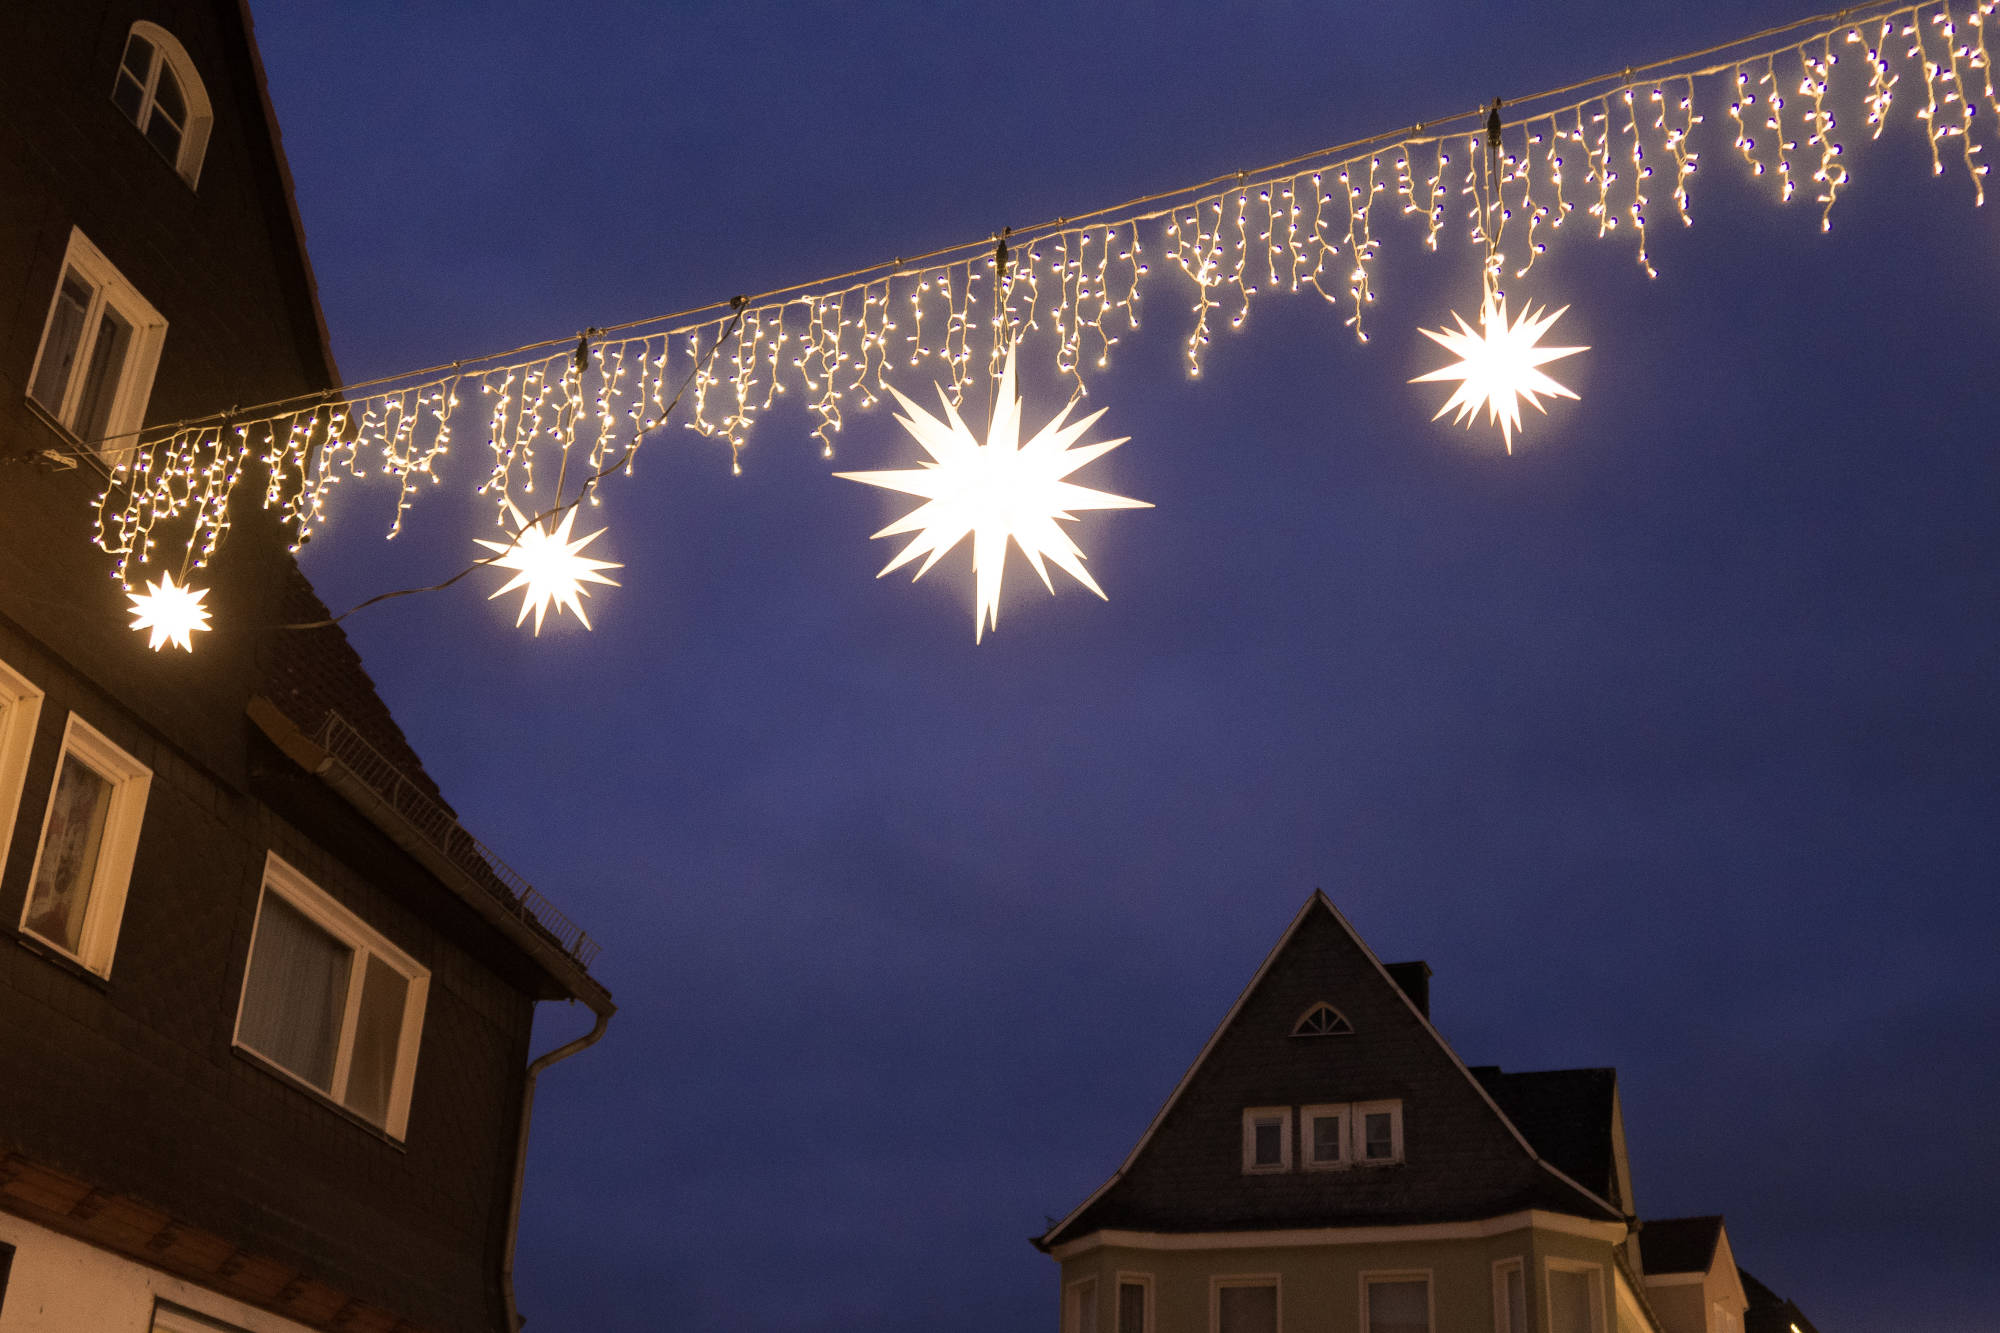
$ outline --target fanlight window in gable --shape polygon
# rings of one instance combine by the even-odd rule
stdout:
[[[135,22],[126,42],[112,92],[112,100],[192,189],[198,179],[213,119],[203,84],[182,46],[158,24]]]
[[[1324,1001],[1313,1006],[1296,1022],[1291,1035],[1305,1037],[1351,1035],[1354,1030],[1350,1022],[1337,1010]]]

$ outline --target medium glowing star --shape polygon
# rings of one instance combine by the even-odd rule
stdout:
[[[516,589],[526,589],[517,627],[533,612],[537,637],[549,608],[573,611],[587,630],[591,627],[579,598],[590,595],[584,583],[621,586],[598,571],[623,567],[619,563],[601,561],[579,553],[606,530],[602,528],[572,542],[570,534],[578,511],[573,507],[552,527],[539,522],[531,524],[509,503],[520,532],[511,544],[474,539],[497,555],[485,563],[516,571],[514,578],[490,595],[489,601]]]
[[[1538,369],[1544,364],[1583,351],[1588,347],[1538,347],[1539,338],[1569,307],[1550,313],[1530,309],[1509,325],[1504,296],[1483,303],[1480,331],[1476,332],[1454,311],[1457,330],[1420,329],[1423,334],[1459,357],[1459,362],[1414,378],[1411,383],[1452,380],[1462,381],[1432,420],[1456,409],[1455,423],[1467,423],[1483,402],[1492,421],[1500,424],[1509,454],[1512,430],[1520,428],[1520,399],[1546,414],[1539,395],[1549,395],[1575,399],[1579,396]]]
[[[925,503],[871,536],[916,535],[881,572],[883,576],[921,556],[926,558],[913,577],[920,578],[970,533],[976,586],[975,643],[987,628],[995,628],[1009,540],[1018,546],[1050,592],[1054,591],[1044,560],[1052,561],[1101,598],[1106,595],[1083,566],[1083,554],[1057,522],[1074,520],[1074,511],[1153,507],[1148,503],[1073,484],[1064,479],[1130,437],[1070,448],[1103,414],[1102,409],[1073,424],[1065,424],[1075,403],[1069,404],[1023,445],[1021,403],[1016,391],[1014,352],[1010,347],[995,394],[996,406],[985,444],[976,439],[940,387],[946,420],[932,416],[891,386],[889,390],[908,415],[896,417],[932,458],[916,469],[837,473],[839,477],[924,498]]]
[[[149,648],[158,652],[164,645],[171,644],[185,651],[192,651],[192,632],[209,630],[210,611],[201,604],[208,590],[177,584],[171,573],[166,573],[161,580],[151,583],[144,593],[128,593],[135,630],[150,631]]]

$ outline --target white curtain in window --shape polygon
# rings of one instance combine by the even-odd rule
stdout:
[[[1370,1282],[1367,1293],[1368,1333],[1429,1333],[1429,1305],[1427,1280],[1417,1279],[1406,1281]]]
[[[351,1057],[345,1100],[350,1109],[377,1125],[387,1122],[409,982],[381,959],[371,955],[367,962]]]
[[[331,1093],[352,957],[350,949],[280,897],[266,889],[245,988],[239,1040],[264,1057],[325,1092]]]
[[[1219,1333],[1277,1333],[1277,1288],[1273,1286],[1231,1286],[1221,1288],[1218,1293]]]
[[[36,876],[30,892],[25,924],[28,929],[75,955],[81,952],[83,926],[112,794],[112,783],[73,756],[66,754],[51,801]]]
[[[1592,1294],[1592,1273],[1551,1269],[1548,1275],[1549,1280],[1552,1333],[1598,1333],[1594,1324]]]

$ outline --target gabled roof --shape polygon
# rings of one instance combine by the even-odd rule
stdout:
[[[1043,1250],[1098,1230],[1197,1232],[1418,1224],[1491,1218],[1531,1208],[1602,1221],[1623,1221],[1618,1209],[1538,1154],[1322,892],[1313,892],[1117,1172],[1082,1204],[1035,1241]],[[1394,1168],[1245,1175],[1240,1158],[1241,1111],[1246,1107],[1392,1099],[1402,1100],[1406,1161]],[[1352,1021],[1353,1035],[1297,1039],[1290,1034],[1299,1015],[1324,1000]]]
[[[1744,1333],[1806,1333],[1819,1333],[1814,1325],[1792,1301],[1781,1297],[1739,1265],[1737,1271],[1748,1301],[1748,1307],[1744,1319]]]
[[[1672,1219],[1646,1220],[1640,1230],[1641,1261],[1648,1278],[1681,1273],[1707,1273],[1713,1264],[1723,1229],[1723,1218],[1719,1215]]]
[[[1613,1127],[1615,1120],[1616,1070],[1601,1068],[1505,1073],[1495,1066],[1474,1066],[1472,1072],[1543,1159],[1611,1203],[1629,1206],[1619,1195]]]

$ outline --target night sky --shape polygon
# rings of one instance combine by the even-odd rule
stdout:
[[[1656,187],[1650,283],[1627,240],[1568,226],[1518,296],[1572,306],[1552,341],[1592,345],[1559,369],[1582,398],[1530,419],[1510,458],[1492,431],[1429,421],[1445,390],[1406,382],[1443,358],[1416,330],[1477,307],[1477,264],[1461,230],[1434,256],[1413,221],[1387,223],[1367,347],[1316,297],[1265,296],[1191,382],[1180,363],[1190,287],[1162,272],[1089,400],[1130,443],[1078,478],[1158,505],[1075,525],[1108,604],[1061,579],[1054,599],[1016,562],[997,630],[975,649],[964,552],[912,587],[869,534],[906,506],[828,471],[908,465],[914,448],[885,411],[854,415],[829,466],[798,403],[764,418],[734,479],[723,446],[669,430],[595,512],[623,583],[535,640],[481,581],[365,611],[347,624],[383,694],[466,823],[606,944],[596,970],[623,1006],[603,1043],[543,1079],[521,1235],[521,1304],[534,1329],[1054,1330],[1055,1266],[1026,1243],[1113,1171],[1311,889],[1322,886],[1382,958],[1430,961],[1436,1023],[1468,1064],[1618,1067],[1641,1216],[1723,1212],[1741,1261],[1826,1330],[1989,1330],[1998,1306],[2000,915],[2000,201],[1975,211],[1962,168],[1936,177],[1904,103],[1875,144],[1843,102],[1853,180],[1823,237],[1810,200],[1783,207],[1730,156],[1713,95],[1686,232]],[[348,378],[370,377],[769,288],[1194,181],[1720,41],[1803,12],[1774,2],[1395,5],[277,5],[253,6],[336,352]],[[490,527],[475,444],[386,545],[394,489],[347,487],[306,565],[333,606],[453,572]],[[1023,380],[1032,424],[1067,396],[1040,358]],[[585,1029],[582,1010],[548,1009],[539,1045]]]

